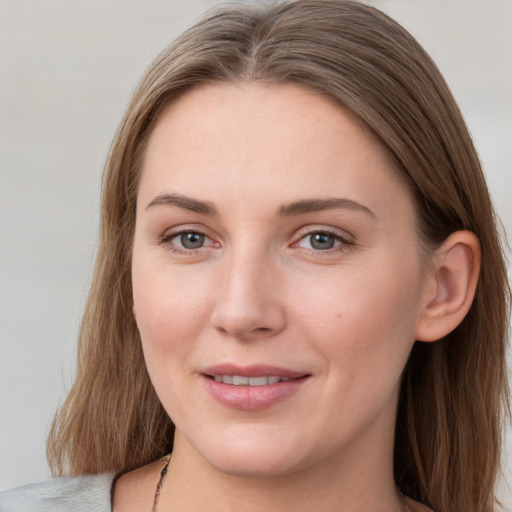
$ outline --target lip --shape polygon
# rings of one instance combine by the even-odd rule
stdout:
[[[309,379],[310,374],[274,366],[264,365],[241,366],[233,364],[222,364],[206,368],[201,371],[201,376],[208,391],[215,400],[227,407],[247,411],[259,411],[270,407],[298,392]],[[268,377],[273,376],[284,377],[292,380],[258,386],[248,386],[244,385],[238,386],[218,382],[213,379],[213,375],[227,375],[247,377]]]

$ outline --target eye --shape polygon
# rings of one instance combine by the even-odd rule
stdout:
[[[348,242],[341,237],[332,233],[324,231],[318,231],[316,232],[310,233],[300,239],[297,245],[300,247],[317,251],[326,251],[331,249],[335,249]]]
[[[191,250],[196,249],[203,247],[206,238],[204,234],[196,232],[184,232],[174,236],[170,239],[171,243],[172,243],[178,247]]]
[[[218,244],[202,232],[190,229],[185,231],[185,229],[180,231],[168,234],[160,239],[160,243],[172,252],[185,254],[191,252],[202,249],[204,247],[217,247]]]

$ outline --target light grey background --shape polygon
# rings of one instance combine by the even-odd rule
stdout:
[[[92,269],[98,222],[100,176],[109,144],[139,76],[160,50],[202,13],[209,0],[143,0],[0,0],[0,407],[0,489],[49,477],[45,461],[45,440],[51,419],[72,381],[77,331]],[[460,104],[481,155],[494,199],[510,239],[512,231],[512,0],[374,0],[370,2],[393,16],[415,35],[439,65]],[[512,494],[505,484],[499,490],[506,504],[512,506]],[[505,475],[512,483],[511,468],[506,468]]]

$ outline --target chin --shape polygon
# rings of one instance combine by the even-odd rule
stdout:
[[[303,450],[303,443],[296,439],[290,439],[290,436],[266,436],[256,431],[252,435],[234,436],[227,433],[219,438],[215,443],[201,444],[195,448],[198,454],[218,471],[232,476],[244,478],[266,478],[282,476],[290,474],[305,467],[309,458]]]
[[[224,451],[218,458],[214,457],[209,462],[217,470],[223,473],[234,477],[243,478],[274,478],[288,475],[300,470],[303,465],[293,457],[287,457],[283,454],[281,457],[277,457],[275,451],[267,454],[262,453],[256,454],[247,454],[243,457],[238,453],[228,454]]]

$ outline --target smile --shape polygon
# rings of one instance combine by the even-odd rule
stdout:
[[[213,375],[212,378],[217,382],[237,386],[249,386],[253,387],[264,386],[274,384],[281,382],[288,382],[293,379],[288,377],[272,376],[257,376],[251,377],[236,375]]]
[[[236,409],[242,411],[261,411],[288,399],[300,392],[311,380],[312,374],[278,367],[262,365],[242,366],[231,364],[222,364],[203,370],[202,375],[202,380],[208,392],[218,403],[231,409]]]

